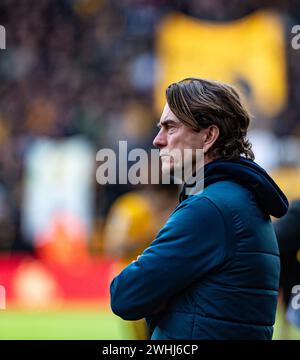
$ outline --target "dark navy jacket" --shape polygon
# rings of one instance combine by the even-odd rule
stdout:
[[[287,199],[267,173],[253,161],[242,158],[236,161],[215,160],[204,167],[204,191],[189,197],[182,196],[181,200],[156,238],[142,254],[140,258],[125,268],[111,283],[111,305],[113,312],[126,320],[134,320],[146,317],[153,339],[271,339],[277,303],[280,269],[280,263],[278,247],[270,216],[281,217],[286,213],[288,206]]]

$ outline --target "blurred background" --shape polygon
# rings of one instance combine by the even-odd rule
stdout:
[[[165,88],[169,83],[191,76],[222,80],[237,86],[253,117],[250,134],[257,162],[269,171],[291,200],[300,196],[300,51],[292,48],[292,27],[300,22],[300,0],[294,0],[225,0],[122,0],[0,0],[0,24],[6,28],[6,49],[0,51],[0,283],[5,289],[6,310],[0,310],[0,339],[132,339],[140,336],[135,328],[113,316],[109,307],[109,284],[113,276],[127,263],[133,260],[151,241],[178,201],[178,189],[175,185],[163,186],[98,185],[96,181],[96,152],[102,148],[117,149],[119,140],[127,140],[129,149],[138,147],[150,150],[164,101]],[[285,308],[279,307],[274,339],[280,338]],[[289,337],[300,339],[300,332],[293,327]]]

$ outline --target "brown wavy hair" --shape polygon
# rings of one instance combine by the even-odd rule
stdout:
[[[247,132],[250,122],[250,116],[247,110],[241,103],[240,97],[235,89],[231,86],[222,82],[207,80],[199,78],[188,78],[172,84],[166,89],[166,94],[167,102],[171,110],[181,122],[198,132],[203,129],[215,124],[219,129],[219,136],[213,145],[209,152],[213,157],[230,160],[237,159],[241,154],[247,158],[254,160],[254,154],[251,148],[251,144],[247,138]]]

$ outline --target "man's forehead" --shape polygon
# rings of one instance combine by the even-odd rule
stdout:
[[[168,104],[166,103],[163,110],[160,120],[160,122],[162,122],[166,120],[173,120],[175,122],[180,122],[179,120],[171,110]]]

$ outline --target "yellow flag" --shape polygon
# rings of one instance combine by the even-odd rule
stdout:
[[[282,110],[286,102],[287,93],[286,86],[284,39],[284,33],[282,21],[278,16],[271,12],[265,11],[259,11],[238,20],[224,23],[198,20],[185,15],[174,13],[165,18],[159,26],[156,41],[156,52],[158,60],[158,70],[156,74],[155,99],[156,109],[160,112],[165,102],[165,89],[171,83],[187,77],[198,77],[224,81],[236,86],[245,95],[251,111],[266,118],[271,118]]]

